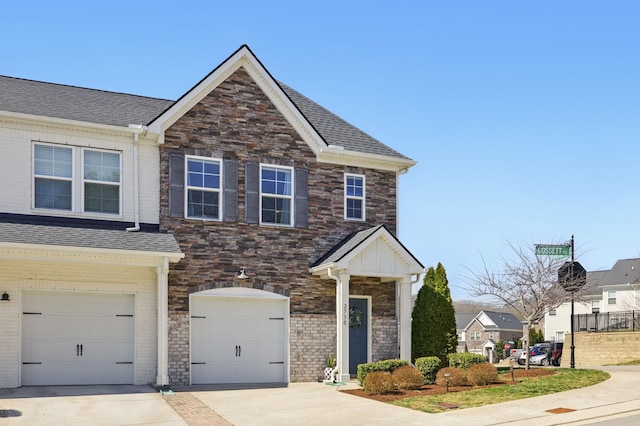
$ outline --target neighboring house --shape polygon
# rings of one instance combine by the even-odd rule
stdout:
[[[457,352],[469,352],[466,344],[466,333],[465,329],[476,316],[476,313],[456,313],[455,316],[456,323],[457,341]]]
[[[587,272],[587,278],[585,286],[574,296],[574,315],[630,311],[640,309],[640,258],[618,260],[610,270]],[[545,340],[563,341],[565,334],[570,333],[571,327],[571,303],[568,301],[545,313],[544,332]],[[587,330],[574,330],[578,331],[589,331]]]
[[[0,175],[4,182],[0,204],[0,290],[10,300],[0,301],[3,350],[0,356],[0,387],[79,384],[136,384],[283,383],[318,379],[328,353],[337,355],[341,381],[356,373],[357,363],[397,357],[411,359],[411,285],[425,268],[397,239],[399,176],[416,163],[383,144],[273,78],[245,45],[176,101],[164,100],[0,76]]]
[[[489,340],[495,344],[501,340],[507,341],[511,340],[516,341],[523,336],[522,322],[514,315],[510,313],[506,313],[489,311],[481,311],[471,319],[464,329],[464,341],[469,352],[478,353],[485,353],[486,345]]]

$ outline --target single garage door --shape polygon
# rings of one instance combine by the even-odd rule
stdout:
[[[23,293],[22,336],[22,386],[43,385],[133,384],[134,364],[134,318],[135,304],[133,295],[115,294],[79,294],[59,292],[61,293]]]
[[[191,384],[246,383],[286,383],[288,378],[288,338],[288,298],[271,293],[252,289],[235,288],[206,291],[191,296]]]

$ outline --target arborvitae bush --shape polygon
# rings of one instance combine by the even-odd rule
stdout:
[[[374,371],[367,374],[364,380],[363,388],[366,393],[370,395],[389,394],[396,390],[393,378],[391,374],[387,372],[378,371]]]
[[[422,374],[425,382],[430,384],[435,383],[436,374],[438,370],[441,366],[441,362],[440,358],[433,356],[429,357],[420,357],[415,360],[415,365]]]
[[[411,389],[416,389],[421,387],[424,383],[424,378],[421,372],[417,368],[410,366],[402,366],[393,371],[392,376],[394,382],[397,388],[402,390]]]
[[[447,367],[438,371],[436,378],[436,384],[440,386],[446,386],[447,382],[447,377],[446,379],[445,374],[450,374],[448,385],[451,386],[463,386],[468,384],[467,379],[467,371],[461,368]]]
[[[481,364],[475,364],[470,366],[467,370],[467,380],[470,385],[479,386],[483,386],[497,381],[498,375],[497,369],[494,365],[487,363],[483,363]]]

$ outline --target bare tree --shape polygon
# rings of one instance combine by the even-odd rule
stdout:
[[[547,311],[556,307],[567,300],[568,295],[558,283],[558,269],[566,259],[546,255],[542,256],[536,255],[534,244],[516,246],[508,242],[513,255],[510,259],[501,255],[498,267],[490,269],[483,257],[483,269],[471,272],[472,276],[466,278],[469,294],[476,297],[483,297],[516,313],[522,319],[526,326],[524,332],[526,359],[526,368],[529,368],[529,354],[527,348],[529,331],[535,322],[542,318]]]

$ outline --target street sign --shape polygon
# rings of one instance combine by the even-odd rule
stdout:
[[[571,256],[571,246],[567,245],[553,245],[535,244],[535,255],[543,255],[564,256]]]
[[[577,291],[585,285],[586,281],[587,272],[583,266],[578,262],[566,262],[558,269],[558,281],[565,291],[569,292],[573,292]]]

